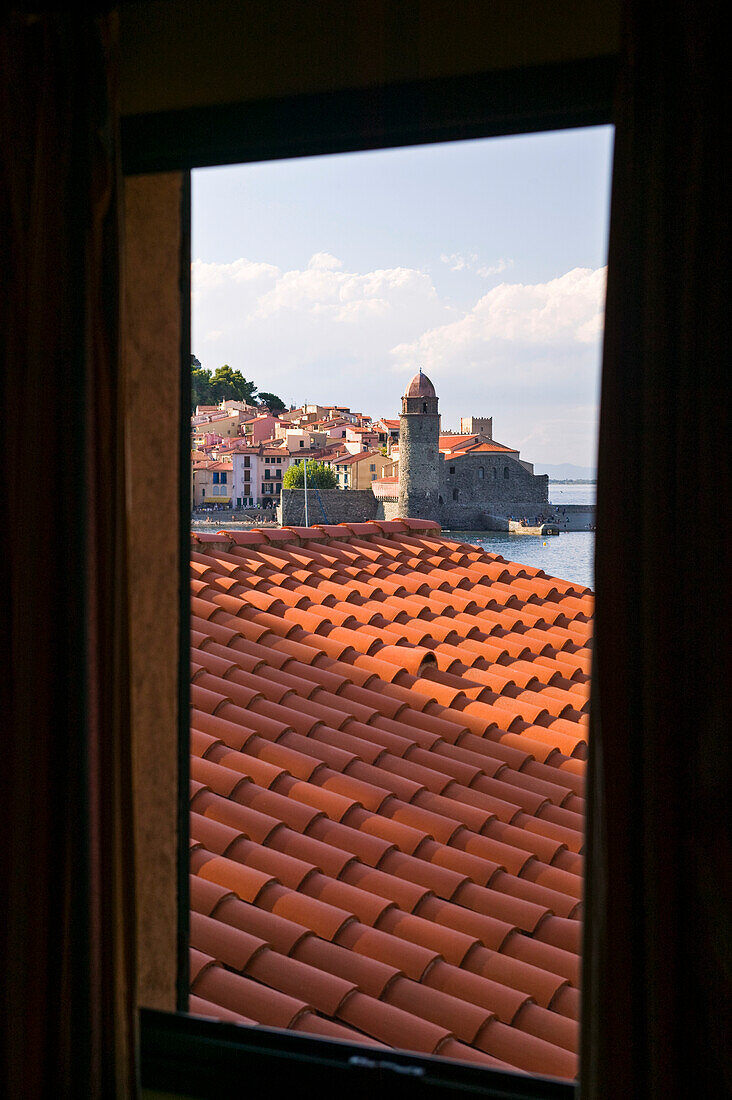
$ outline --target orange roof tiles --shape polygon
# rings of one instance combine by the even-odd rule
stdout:
[[[512,448],[494,441],[484,441],[472,446],[468,446],[467,450],[471,453],[486,452],[497,452],[518,453],[516,448]]]
[[[354,463],[363,461],[374,456],[380,456],[380,452],[368,450],[365,450],[353,455],[349,452],[336,456],[332,461],[340,465],[349,465]]]
[[[456,452],[464,449],[471,444],[476,442],[479,437],[475,434],[466,435],[450,434],[446,434],[439,437],[439,449],[443,452]]]
[[[194,536],[192,557],[191,890],[191,1012],[566,1078],[576,1075],[583,818],[592,595],[584,588],[443,537],[430,521],[401,520]]]
[[[495,441],[482,441],[478,435],[467,435],[448,434],[439,436],[439,450],[445,454],[456,456],[469,453],[496,452],[515,454],[519,453],[516,448],[512,448]]]

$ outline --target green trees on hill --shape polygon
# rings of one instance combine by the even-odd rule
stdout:
[[[307,461],[307,478],[308,488],[328,489],[337,488],[337,479],[335,473],[329,465],[311,459]],[[304,489],[304,472],[302,463],[291,465],[285,472],[283,480],[283,489]]]
[[[225,400],[234,400],[252,404],[258,402],[269,407],[271,411],[282,411],[287,407],[280,398],[270,393],[260,393],[257,397],[257,388],[255,384],[247,380],[239,370],[235,370],[227,364],[218,367],[213,374],[201,365],[197,357],[191,354],[191,399],[192,413],[199,405],[216,405]]]
[[[260,391],[257,396],[257,400],[259,404],[267,407],[272,413],[276,413],[286,411],[286,405],[277,395],[267,392]]]

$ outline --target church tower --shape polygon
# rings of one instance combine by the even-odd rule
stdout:
[[[439,429],[438,400],[433,384],[421,370],[409,383],[402,400],[399,437],[399,515],[406,518],[439,519]]]

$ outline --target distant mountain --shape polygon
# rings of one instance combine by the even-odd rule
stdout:
[[[587,480],[596,480],[596,471],[594,468],[575,465],[570,463],[554,464],[544,464],[534,463],[534,470],[535,474],[548,474],[550,479],[565,480],[576,479]]]

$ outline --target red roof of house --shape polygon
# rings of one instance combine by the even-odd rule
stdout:
[[[355,454],[348,453],[335,456],[331,461],[338,465],[348,465],[363,461],[369,458],[378,457],[384,457],[380,452],[365,450]]]
[[[592,596],[589,590],[441,536],[435,523],[401,520],[192,536],[191,1010],[228,1019],[567,1078],[575,1076],[578,1035],[584,758],[586,754]]]

